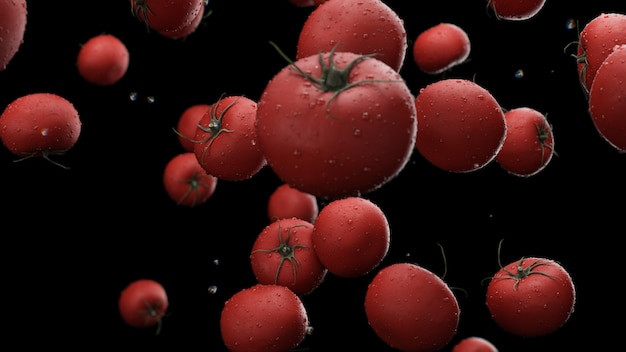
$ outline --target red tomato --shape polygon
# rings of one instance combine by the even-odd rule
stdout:
[[[257,284],[251,287],[238,291],[225,302],[220,318],[220,327],[222,340],[230,352],[248,352],[252,351],[275,352],[286,352],[298,346],[305,338],[309,324],[308,315],[303,303],[295,293],[285,286]]]
[[[394,10],[380,0],[344,0],[340,1],[328,1],[318,4],[309,15],[300,31],[297,46],[296,59],[300,59],[323,52],[328,52],[335,48],[339,51],[360,54],[377,54],[376,58],[384,62],[396,71],[400,70],[403,64],[408,46],[406,32],[403,21]]]
[[[554,332],[567,322],[574,309],[575,301],[575,289],[572,279],[562,265],[550,259],[531,257],[521,259],[500,268],[491,279],[488,286],[486,296],[486,303],[492,318],[500,328],[510,333],[525,337],[533,337],[545,335]]]
[[[123,42],[118,38],[110,34],[101,34],[92,37],[83,44],[79,50],[77,58],[77,65],[78,71],[82,78],[91,83],[102,86],[108,86],[118,82],[126,74],[129,64],[129,51]]]
[[[252,269],[258,283],[283,285],[289,288],[298,295],[308,294],[318,287],[324,279],[327,271],[321,263],[314,251],[311,236],[313,229],[313,225],[306,221],[295,218],[277,220],[267,225],[257,237],[253,245],[250,257]]]
[[[626,153],[626,89],[625,85],[626,77],[626,44],[622,44],[614,48],[612,53],[607,56],[603,63],[598,69],[593,83],[590,90],[588,102],[589,104],[589,112],[595,127],[600,134],[609,144],[622,153]]]
[[[4,71],[19,49],[23,41],[26,27],[27,17],[27,7],[26,0],[0,0],[0,28],[2,31],[0,42],[0,72]]]
[[[195,143],[194,151],[201,166],[209,173],[223,180],[236,181],[248,179],[253,176],[266,165],[266,160],[258,145],[255,124],[257,103],[244,96],[230,96],[222,98],[211,106],[199,121],[194,139]]]
[[[205,17],[205,6],[201,6],[198,13],[195,16],[190,22],[176,29],[168,30],[159,30],[158,32],[163,36],[172,39],[179,39],[186,38],[197,30],[200,24]],[[207,16],[211,14],[209,13]]]
[[[51,160],[50,156],[64,154],[75,145],[81,132],[81,121],[78,113],[73,104],[61,96],[51,93],[33,93],[18,98],[9,104],[0,117],[0,138],[5,146],[14,154],[22,158],[20,160],[35,157],[41,157],[59,166],[63,166]]]
[[[119,312],[124,322],[129,326],[136,328],[147,328],[157,326],[157,333],[159,333],[163,318],[167,311],[169,304],[168,297],[165,289],[159,282],[149,279],[139,279],[132,282],[122,290],[118,300],[118,306]]]
[[[422,267],[409,263],[396,263],[381,269],[373,279],[367,288],[365,299],[365,311],[370,326],[383,341],[392,347],[401,351],[424,352],[430,352],[439,350],[450,343],[457,331],[460,314],[460,309],[456,298],[446,283],[433,273]]]
[[[340,277],[358,277],[366,274],[379,265],[387,254],[390,242],[390,228],[384,212],[375,204],[369,200],[359,197],[349,197],[331,201],[321,210],[314,227],[312,237],[313,247],[322,264],[333,274]]]
[[[270,80],[262,93],[257,110],[256,122],[259,145],[272,169],[284,182],[319,198],[337,198],[348,195],[360,195],[380,187],[395,177],[406,165],[414,148],[417,125],[414,97],[400,75],[385,63],[377,59],[352,53],[331,51],[301,59],[285,67]],[[330,76],[334,78],[330,81],[326,79]]]
[[[602,13],[586,24],[580,32],[577,47],[577,67],[579,78],[585,92],[588,93],[593,82],[598,69],[607,57],[614,49],[617,45],[626,44],[626,14],[618,13]]]
[[[312,223],[316,220],[319,210],[317,199],[314,195],[304,192],[287,184],[282,184],[273,191],[268,200],[268,216],[271,222],[277,219],[284,219],[294,217]]]
[[[175,156],[169,160],[164,169],[163,178],[164,187],[168,196],[179,205],[193,207],[204,203],[212,196],[215,191],[218,180],[215,176],[209,174],[200,166],[194,153],[192,152],[185,152]]]
[[[420,90],[415,102],[419,129],[416,140],[416,146],[421,155],[431,163],[441,169],[453,172],[468,172],[477,170],[482,168],[494,160],[504,141],[506,134],[506,124],[503,111],[499,104],[489,91],[472,81],[461,79],[443,79],[433,83]]]
[[[165,31],[176,31],[183,27],[189,27],[204,6],[204,0],[130,0],[133,15],[146,24],[149,28],[158,32]]]
[[[453,346],[451,352],[498,352],[498,349],[488,340],[484,338],[476,336],[472,336],[463,339]]]
[[[183,111],[178,120],[175,132],[177,133],[177,137],[184,151],[194,152],[195,148],[195,144],[194,140],[198,127],[199,122],[205,113],[209,111],[210,105],[208,104],[196,104],[190,106]]]
[[[545,4],[546,0],[487,0],[488,5],[494,12],[497,18],[499,19],[515,21],[527,20],[538,14]]]
[[[528,177],[536,174],[545,168],[551,160],[554,153],[554,138],[551,127],[545,115],[534,109],[526,107],[521,107],[505,112],[505,118],[507,127],[505,140],[503,145],[496,157],[497,163],[504,169],[510,173],[517,176]]]
[[[419,69],[428,74],[438,74],[462,63],[468,58],[471,50],[471,44],[468,34],[460,27],[451,23],[440,23],[425,30],[419,34],[413,44],[413,58]]]

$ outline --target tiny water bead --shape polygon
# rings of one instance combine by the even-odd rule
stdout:
[[[216,293],[218,288],[216,287],[218,286],[212,285],[208,287],[208,293],[210,294],[214,294]]]
[[[520,79],[524,77],[524,71],[521,69],[517,69],[519,70],[515,71],[514,76],[516,79]]]

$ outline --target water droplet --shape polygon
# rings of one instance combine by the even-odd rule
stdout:
[[[146,98],[146,102],[150,103],[154,103],[155,100],[154,96],[147,96]]]
[[[212,285],[208,287],[208,293],[211,294],[215,294],[217,291],[217,287],[218,286]]]
[[[514,75],[516,79],[520,79],[524,77],[524,73],[522,69],[518,69],[515,73]]]
[[[49,132],[48,128],[43,128],[40,133],[41,133],[42,136],[46,136],[50,133]]]
[[[132,101],[136,101],[137,97],[138,97],[138,93],[136,92],[131,92],[129,95],[129,99]]]
[[[575,29],[577,26],[577,21],[575,19],[571,18],[567,20],[565,25],[567,29],[572,30],[570,29]]]

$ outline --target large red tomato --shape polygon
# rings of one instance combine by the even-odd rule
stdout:
[[[0,0],[0,29],[2,32],[0,35],[0,72],[4,71],[19,49],[23,41],[27,22],[27,5],[26,0]]]
[[[158,32],[165,31],[176,31],[183,27],[189,26],[196,18],[204,5],[204,0],[129,0],[132,8],[133,14],[149,28]]]
[[[93,84],[104,86],[108,86],[118,82],[126,73],[128,69],[130,61],[130,57],[129,52],[125,44],[116,36],[109,34],[99,34],[88,39],[80,48],[77,57],[77,66],[79,74],[87,81]]]
[[[320,198],[330,198],[362,194],[378,188],[394,178],[406,165],[414,148],[417,125],[414,97],[399,73],[378,59],[353,53],[332,51],[303,58],[286,66],[273,77],[266,86],[258,103],[256,122],[259,145],[273,171],[286,183]]]
[[[313,247],[312,239],[313,225],[306,221],[294,218],[276,220],[265,227],[257,237],[253,245],[250,257],[252,270],[258,282],[262,284],[274,284],[286,286],[299,295],[308,294],[318,287],[324,279],[327,271],[320,261]]]
[[[298,295],[285,286],[257,284],[234,293],[225,303],[220,315],[220,328],[222,340],[230,352],[249,352],[253,351],[274,352],[287,352],[297,347],[305,339],[309,323],[306,308]]]
[[[228,96],[221,98],[208,109],[200,119],[194,138],[194,151],[201,166],[210,174],[227,181],[238,181],[248,179],[261,170],[267,163],[258,145],[255,124],[257,104],[256,102],[244,96]]]
[[[533,337],[545,335],[554,332],[567,322],[574,309],[576,293],[572,278],[562,265],[551,259],[532,257],[527,257],[511,263],[499,269],[489,282],[486,295],[486,304],[493,320],[504,330],[513,334],[525,337]]]
[[[614,48],[612,53],[607,56],[603,63],[598,69],[589,93],[589,112],[595,127],[602,137],[621,153],[626,153],[626,44],[622,44]]]
[[[65,166],[55,162],[49,157],[64,154],[75,145],[81,132],[82,125],[79,114],[72,103],[59,95],[51,93],[32,93],[17,98],[7,106],[0,117],[0,138],[5,146],[14,154],[19,156],[21,160],[34,157],[41,157],[65,168]]]
[[[338,51],[360,54],[377,54],[376,57],[397,71],[402,68],[408,45],[406,32],[403,21],[398,14],[381,0],[342,0],[340,1],[326,1],[317,5],[305,22],[299,35],[297,46],[296,59],[300,59],[317,54],[321,51],[327,52],[336,47]]]
[[[365,311],[370,326],[381,339],[392,347],[401,351],[424,352],[430,352],[437,351],[448,345],[457,332],[460,315],[460,310],[457,299],[447,284],[435,274],[420,266],[410,263],[396,263],[381,269],[376,275],[368,286],[365,298]]]
[[[506,136],[506,123],[503,110],[490,92],[481,86],[471,81],[463,79],[443,79],[430,84],[419,91],[415,102],[416,106],[419,129],[416,140],[416,146],[421,155],[431,163],[441,169],[453,172],[468,172],[480,169],[490,163],[494,159],[501,148]]]
[[[602,13],[594,18],[586,24],[580,32],[577,44],[577,67],[579,78],[585,93],[589,93],[598,69],[607,57],[617,45],[626,44],[626,14],[620,13]]]
[[[118,306],[119,312],[124,322],[128,325],[135,328],[146,328],[157,326],[157,334],[159,331],[162,323],[162,319],[165,315],[169,306],[169,302],[167,293],[163,286],[157,281],[149,279],[138,279],[128,284],[122,291],[118,299]]]

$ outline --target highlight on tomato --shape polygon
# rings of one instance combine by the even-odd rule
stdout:
[[[76,65],[79,73],[83,79],[93,84],[103,86],[109,86],[115,84],[124,77],[128,69],[130,61],[130,57],[129,52],[125,44],[116,36],[109,34],[99,34],[88,39],[80,48],[77,57]]]
[[[209,174],[200,166],[194,153],[192,152],[183,152],[172,157],[167,163],[163,172],[163,184],[168,197],[178,205],[190,207],[194,207],[203,204],[214,194],[218,182],[218,178]]]
[[[27,18],[27,4],[26,0],[0,0],[0,27],[2,30],[2,36],[0,42],[0,72],[4,71],[17,53],[23,42],[26,28]]]
[[[412,52],[412,56],[415,63],[421,71],[430,74],[438,74],[448,70],[466,61],[471,51],[471,43],[468,35],[462,27],[452,23],[442,22],[423,31],[418,35],[413,43]]]
[[[546,0],[517,0],[513,1],[509,0],[487,0],[487,7],[492,10],[496,17],[501,20],[518,21],[528,20],[534,17],[541,11],[545,4]]]
[[[415,100],[417,112],[419,130],[416,138],[416,147],[420,154],[433,165],[446,171],[462,173],[475,171],[481,169],[493,161],[503,144],[506,136],[506,123],[503,110],[493,95],[485,88],[470,80],[451,78],[438,80],[421,89]]]
[[[135,328],[150,328],[156,326],[156,334],[160,333],[162,325],[162,319],[166,314],[169,307],[169,301],[167,293],[161,283],[151,279],[138,279],[129,283],[121,292],[118,299],[118,310],[123,321],[129,326]]]
[[[268,199],[267,208],[268,218],[271,222],[277,219],[297,218],[312,223],[316,221],[319,211],[319,207],[317,197],[309,193],[300,190],[288,184],[284,183],[274,189]]]

